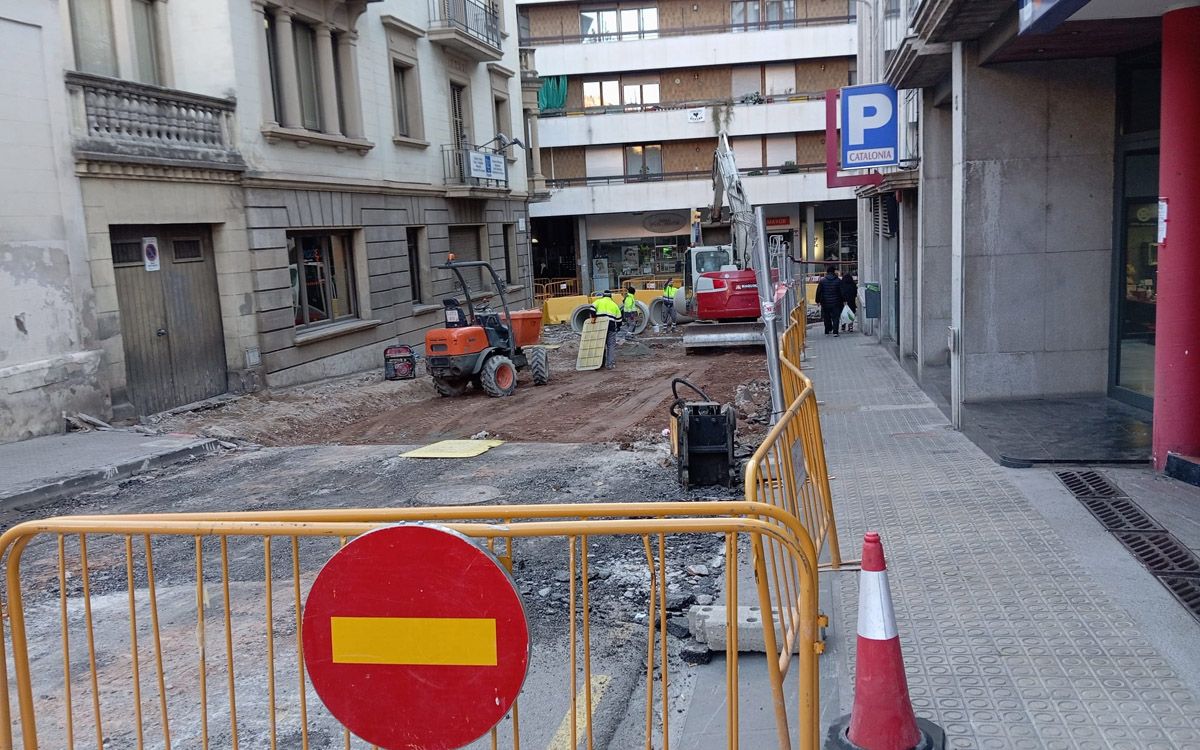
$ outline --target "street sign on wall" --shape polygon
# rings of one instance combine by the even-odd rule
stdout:
[[[142,251],[145,271],[160,271],[160,255],[158,239],[155,237],[142,237]]]
[[[460,534],[434,525],[388,526],[360,536],[338,551],[319,572],[305,602],[302,637],[304,662],[316,692],[333,716],[359,737],[386,750],[418,747],[433,750],[460,748],[483,736],[507,714],[521,689],[530,659],[529,627],[522,602],[508,574],[495,557]]]
[[[469,172],[471,177],[481,179],[503,181],[507,180],[505,155],[497,153],[486,153],[472,150],[469,154]]]
[[[842,170],[859,169],[896,165],[899,160],[899,115],[897,90],[886,84],[869,84],[842,88],[840,93],[841,111],[841,141],[840,160]]]

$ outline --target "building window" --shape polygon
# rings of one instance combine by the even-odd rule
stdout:
[[[395,111],[396,135],[404,137],[414,137],[412,126],[412,114],[410,106],[410,92],[416,82],[412,73],[413,67],[394,60],[393,65],[393,94]]]
[[[155,16],[157,9],[155,0],[131,0],[131,7],[134,37],[134,46],[137,58],[138,80],[144,83],[161,85],[159,53],[159,43]]]
[[[618,12],[614,9],[610,10],[595,10],[581,11],[580,20],[581,36],[584,42],[616,41],[619,37]]]
[[[635,180],[660,179],[663,173],[662,148],[661,144],[644,144],[644,145],[625,146],[626,176]]]
[[[313,26],[299,21],[293,21],[293,34],[299,90],[301,121],[304,128],[316,131],[321,129],[321,119],[318,66],[316,44],[316,31]]]
[[[796,18],[795,0],[765,0],[767,28],[780,28],[792,26]]]
[[[730,19],[732,31],[736,32],[754,30],[758,28],[760,20],[760,0],[732,0],[730,4]]]
[[[70,0],[69,9],[76,67],[81,72],[117,77],[118,73],[110,0]]]
[[[289,265],[295,324],[297,328],[325,324],[357,316],[352,237],[345,233],[326,234],[296,233],[288,236]]]
[[[498,134],[503,133],[511,137],[516,137],[516,133],[512,132],[512,125],[508,99],[505,97],[493,96],[494,109],[495,131]]]
[[[276,22],[272,13],[266,13],[264,19],[264,31],[266,40],[267,60],[273,110],[278,121],[282,124],[283,108],[281,79],[279,69],[278,50],[276,44]]]
[[[272,126],[277,124],[286,131],[305,130],[356,139],[363,139],[361,107],[356,76],[350,72],[356,67],[356,35],[353,30],[354,14],[350,14],[349,23],[323,20],[334,17],[335,0],[314,0],[307,5],[316,6],[302,14],[290,8],[267,4],[262,7],[265,50],[273,109],[264,105],[264,120]],[[285,132],[278,132],[285,139],[312,142]]]
[[[658,12],[656,7],[647,7],[643,8],[622,9],[620,21],[621,27],[621,36],[622,40],[637,39],[648,39],[657,38],[658,24]]]
[[[469,125],[470,118],[469,111],[469,102],[466,86],[451,82],[450,87],[450,103],[451,129],[455,146],[459,148],[469,148],[471,144],[471,133]]]
[[[411,299],[414,304],[421,304],[429,298],[429,290],[425,287],[429,282],[428,273],[422,270],[427,256],[424,237],[425,227],[407,227],[406,232],[406,238],[408,262],[409,267]]]
[[[454,254],[457,261],[476,261],[484,259],[484,252],[483,248],[487,247],[487,226],[448,226],[449,252]],[[473,268],[461,269],[462,275],[473,297],[491,288],[492,278],[483,268]],[[448,295],[460,298],[461,294],[452,274],[447,277],[449,283],[446,287]]]
[[[636,105],[655,105],[660,102],[659,83],[644,83],[642,84],[625,84],[623,87],[623,98],[625,106]]]
[[[620,106],[620,84],[617,79],[600,81],[584,81],[583,86],[583,104],[585,108],[614,106]]]
[[[585,10],[580,12],[580,21],[581,37],[584,42],[599,42],[658,38],[658,7],[633,8]]]
[[[517,251],[516,224],[503,224],[503,235],[505,262],[505,280],[508,285],[518,284],[519,258]]]

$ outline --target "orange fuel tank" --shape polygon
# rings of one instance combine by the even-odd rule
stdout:
[[[426,333],[426,357],[443,356],[458,356],[478,353],[488,347],[488,340],[484,328],[480,326],[469,326],[465,327],[435,329]]]

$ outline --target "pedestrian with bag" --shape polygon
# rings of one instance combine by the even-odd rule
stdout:
[[[591,320],[606,321],[608,325],[605,342],[604,369],[615,369],[616,335],[620,327],[622,314],[621,309],[613,299],[611,290],[604,290],[598,299],[593,302]]]
[[[675,299],[678,289],[675,285],[674,279],[668,281],[663,291],[664,309],[664,323],[672,330],[676,327],[677,321],[675,306]]]
[[[621,306],[622,310],[624,327],[628,330],[627,336],[631,336],[636,332],[637,300],[635,295],[636,289],[631,285],[626,286],[626,292]]]
[[[842,312],[841,331],[852,332],[857,318],[857,284],[853,268],[841,276],[840,289],[844,307]],[[849,315],[845,314],[848,307]]]
[[[841,282],[837,275],[837,271],[835,265],[827,265],[826,275],[818,282],[815,295],[817,301],[821,308],[825,335],[833,334],[835,337],[839,335],[838,330],[839,319],[844,302],[842,297]]]

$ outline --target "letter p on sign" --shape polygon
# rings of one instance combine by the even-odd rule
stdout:
[[[872,84],[842,88],[841,93],[841,169],[858,169],[898,164],[899,121],[896,90],[887,84]]]

